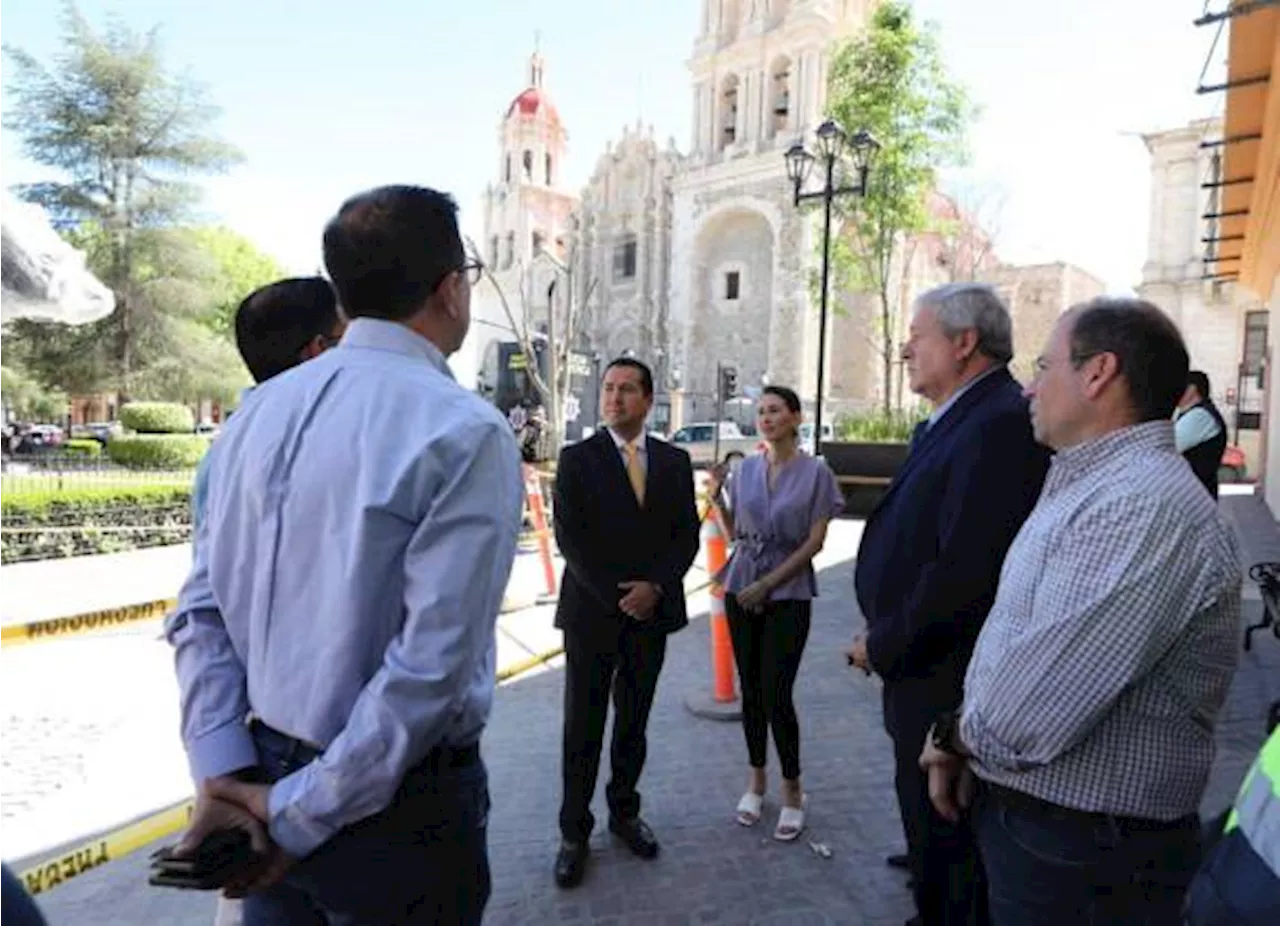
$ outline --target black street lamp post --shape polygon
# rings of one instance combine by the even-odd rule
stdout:
[[[829,293],[832,202],[836,197],[846,195],[866,196],[870,165],[880,144],[866,131],[860,130],[850,137],[834,119],[827,119],[815,130],[817,154],[809,153],[802,140],[797,140],[785,153],[788,176],[794,187],[794,205],[798,208],[802,202],[820,198],[824,203],[817,383],[814,423],[814,456],[821,456],[823,395],[825,386],[825,354]],[[859,178],[856,185],[836,185],[836,166],[848,150]],[[822,189],[810,192],[802,192],[816,160],[823,161],[824,181]]]

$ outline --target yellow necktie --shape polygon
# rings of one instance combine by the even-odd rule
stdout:
[[[645,475],[640,462],[637,445],[628,442],[625,446],[627,457],[627,474],[638,502],[642,507],[644,503],[645,487]]]

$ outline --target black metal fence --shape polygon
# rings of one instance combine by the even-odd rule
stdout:
[[[45,454],[5,459],[0,474],[0,564],[116,552],[187,542],[191,539],[190,493],[195,469],[124,468],[101,459],[70,455]]]
[[[195,468],[156,468],[122,467],[103,458],[48,453],[39,455],[6,457],[0,467],[0,493],[9,494],[72,492],[78,489],[128,489],[149,486],[159,486],[189,489],[194,479]]]

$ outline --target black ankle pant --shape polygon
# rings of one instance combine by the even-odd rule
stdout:
[[[784,778],[795,779],[800,776],[799,727],[793,700],[793,689],[811,624],[811,602],[806,600],[768,601],[760,612],[746,612],[733,594],[725,594],[728,623],[741,687],[743,725],[750,763],[755,769],[766,766],[768,731],[772,731]]]

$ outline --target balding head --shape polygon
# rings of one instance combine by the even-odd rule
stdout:
[[[1038,440],[1058,450],[1113,430],[1142,422],[1169,419],[1187,383],[1189,361],[1184,342],[1174,323],[1152,303],[1133,298],[1103,297],[1072,307],[1058,322],[1043,355],[1037,360],[1037,376],[1028,390]]]

